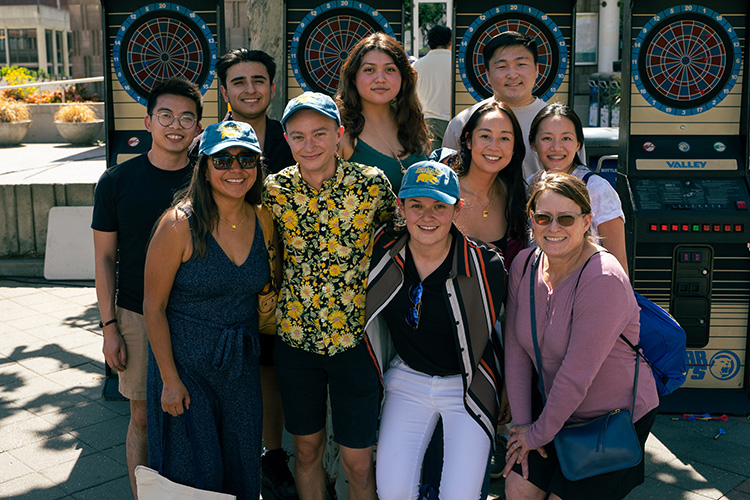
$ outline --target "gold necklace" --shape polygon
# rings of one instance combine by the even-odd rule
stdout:
[[[376,132],[380,137],[386,145],[393,155],[393,156],[397,161],[399,164],[401,168],[401,174],[405,173],[406,170],[403,164],[400,159],[396,153],[380,132],[377,127],[373,126],[372,128],[374,128]]]
[[[492,204],[494,199],[494,192],[490,192],[490,198],[489,203],[485,206],[484,206],[482,210],[482,214],[483,218],[487,218],[489,214],[489,208]],[[481,206],[481,200],[479,196],[471,189],[468,186],[464,185],[463,187],[467,190],[479,201]]]
[[[219,214],[219,218],[229,226],[230,226],[232,232],[238,229],[244,222],[246,218],[246,212],[243,206],[243,216],[239,223],[235,224],[230,223],[229,221],[224,218]]]

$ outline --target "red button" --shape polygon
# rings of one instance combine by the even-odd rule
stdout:
[[[702,254],[699,252],[694,252],[692,255],[692,262],[698,263],[702,262]]]
[[[716,232],[720,232],[721,230],[721,225],[717,224],[714,224],[713,227],[713,231]]]
[[[724,232],[731,232],[732,228],[732,226],[728,224],[725,224],[723,227]]]
[[[673,231],[675,232],[679,231],[679,225],[677,224],[672,224],[671,227],[671,231]]]
[[[681,227],[681,231],[685,232],[689,231],[689,225],[685,224],[684,223]]]
[[[649,229],[651,231],[658,231],[658,225],[656,224],[650,224]]]
[[[690,252],[681,252],[679,257],[679,261],[682,262],[690,262],[691,255]]]
[[[743,230],[743,225],[741,224],[735,224],[734,227],[734,231],[737,232],[742,232]]]
[[[740,210],[747,210],[747,205],[745,201],[736,201],[735,204],[737,209]]]
[[[662,224],[661,227],[661,231],[665,231],[664,232],[668,231],[668,225],[666,224]]]
[[[711,228],[712,227],[708,224],[703,224],[702,229],[703,232],[710,232]]]

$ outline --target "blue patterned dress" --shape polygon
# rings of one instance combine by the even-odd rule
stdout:
[[[198,458],[205,489],[233,494],[239,499],[257,500],[259,496],[262,413],[258,359],[259,352],[257,305],[257,294],[269,280],[268,256],[260,224],[256,223],[254,241],[248,259],[239,267],[231,261],[214,238],[210,237],[206,258],[200,258],[195,254],[177,270],[166,313],[170,329],[173,354],[179,375],[191,397],[190,411],[198,449]],[[148,420],[148,446],[150,466],[156,470],[164,459],[164,476],[178,483],[195,486],[191,448],[187,437],[184,416],[165,418],[161,406],[162,380],[153,353],[149,350],[147,406]]]

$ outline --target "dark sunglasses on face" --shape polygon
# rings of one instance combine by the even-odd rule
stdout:
[[[420,282],[410,287],[408,294],[410,301],[415,305],[406,311],[406,323],[414,329],[418,328],[421,312],[421,303],[423,288]]]
[[[576,219],[584,215],[585,214],[565,214],[556,216],[552,216],[547,214],[532,212],[532,218],[537,225],[544,226],[549,225],[555,219],[559,225],[565,227],[569,227],[575,224]]]
[[[237,160],[242,169],[251,169],[256,168],[259,156],[258,154],[241,153],[234,155],[227,153],[218,154],[210,156],[214,167],[218,170],[230,170],[235,160]]]
[[[187,114],[181,115],[179,117],[170,112],[162,111],[155,114],[159,123],[164,127],[170,127],[176,118],[183,129],[191,129],[195,125],[197,121],[195,117],[191,115]]]

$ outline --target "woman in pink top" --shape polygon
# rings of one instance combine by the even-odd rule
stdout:
[[[541,251],[535,275],[530,275],[534,249],[522,250],[511,266],[507,312],[506,345],[506,382],[514,423],[508,445],[505,487],[507,500],[526,499],[597,499],[621,499],[645,479],[643,460],[638,466],[577,481],[569,481],[562,475],[552,440],[564,424],[596,418],[619,408],[631,408],[636,357],[633,351],[618,335],[622,334],[636,345],[639,339],[639,312],[628,277],[614,256],[592,242],[589,231],[592,219],[590,199],[584,183],[569,174],[554,173],[539,181],[527,205],[535,240]],[[634,415],[635,428],[643,449],[655,417],[658,397],[652,372],[645,365],[640,368]],[[542,366],[546,404],[538,415],[532,412],[531,398],[536,367],[530,320],[530,284],[533,280],[535,288],[536,327]]]

